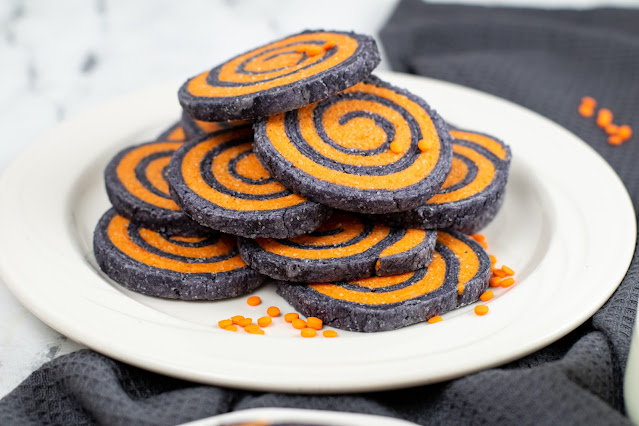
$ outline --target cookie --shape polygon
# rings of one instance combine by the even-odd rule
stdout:
[[[309,234],[289,239],[239,239],[240,255],[253,269],[272,278],[282,280],[312,282],[321,280],[326,281],[344,281],[377,275],[381,276],[397,274],[415,270],[427,266],[431,260],[436,238],[436,232],[415,229],[393,228],[374,221],[370,218],[344,212],[336,211],[321,227]]]
[[[188,139],[185,133],[185,128],[184,130],[182,123],[182,119],[164,131],[154,140],[159,141],[184,141]]]
[[[221,231],[249,238],[263,237],[270,238],[286,238],[303,234],[314,230],[330,216],[331,209],[293,193],[274,180],[261,165],[253,153],[253,130],[249,125],[214,133],[204,138],[187,143],[176,152],[171,161],[168,171],[168,178],[172,195],[178,204],[195,220],[201,224]]]
[[[181,122],[186,139],[190,140],[200,138],[214,132],[239,126],[246,125],[251,125],[252,123],[244,120],[234,121],[208,122],[206,121],[197,120],[191,117],[185,112],[183,112]]]
[[[451,137],[446,124],[423,100],[407,91],[396,88],[375,77],[369,77],[366,81],[322,101],[299,109],[258,120],[255,126],[255,153],[266,169],[286,187],[314,201],[339,209],[363,213],[385,213],[409,210],[423,204],[438,191],[446,178],[452,159]]]
[[[439,192],[424,204],[411,211],[382,215],[378,218],[392,225],[429,229],[452,228],[468,234],[476,233],[493,219],[501,207],[508,177],[511,155],[509,147],[497,138],[484,134],[471,131],[454,129],[450,131],[453,138],[453,159],[451,169],[446,180]]]
[[[99,266],[110,278],[131,290],[148,295],[172,299],[195,300],[212,300],[238,296],[251,291],[261,285],[265,277],[248,267],[239,255],[234,237],[213,231],[197,236],[172,236],[140,227],[111,209],[105,213],[98,223],[94,233],[94,253]]]
[[[133,146],[120,151],[108,164],[104,173],[107,194],[114,208],[122,215],[145,227],[173,235],[188,235],[206,232],[206,229],[190,218],[175,202],[171,196],[166,178],[166,169],[174,152],[185,143],[181,141],[162,140]]]
[[[180,89],[178,95],[183,109],[196,119],[210,122],[230,120],[253,119],[283,112],[315,102],[354,85],[367,77],[381,60],[375,41],[371,37],[350,32],[322,31],[306,31],[268,44],[240,55],[187,81]]]
[[[279,281],[277,292],[302,315],[320,318],[326,325],[350,331],[373,332],[392,330],[420,322],[476,300],[487,287],[490,274],[490,260],[482,248],[461,233],[439,231],[434,255],[428,267],[397,275],[367,278],[345,282],[301,284]]]

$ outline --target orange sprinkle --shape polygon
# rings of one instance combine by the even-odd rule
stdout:
[[[432,148],[432,144],[429,142],[423,139],[418,142],[418,148],[423,152],[425,152],[431,149]]]
[[[477,241],[479,245],[483,247],[483,248],[487,250],[488,249],[488,245],[487,242],[483,241]]]
[[[325,50],[329,50],[334,47],[335,47],[336,43],[333,41],[328,41],[324,43],[322,47]]]
[[[390,145],[390,150],[395,153],[399,154],[402,153],[401,144],[397,141],[392,141]]]
[[[478,242],[484,242],[486,241],[486,237],[482,234],[476,233],[478,234],[475,234],[471,235],[471,238]]]
[[[252,318],[244,318],[244,319],[237,322],[237,324],[243,327],[245,327],[251,324],[252,322]]]
[[[272,317],[276,317],[280,315],[280,309],[274,306],[272,306],[267,309],[267,314]]]
[[[309,56],[315,56],[321,53],[322,53],[323,49],[322,47],[315,45],[310,45],[308,46],[301,46],[296,49],[297,54],[298,53],[305,53]]]
[[[428,323],[431,324],[437,323],[443,320],[444,319],[440,316],[439,315],[432,317],[429,320],[428,318]]]
[[[261,298],[257,296],[252,296],[247,299],[247,304],[251,306],[256,306],[260,304],[261,304]]]
[[[237,316],[233,316],[231,319],[234,324],[239,324],[239,322],[244,320],[244,317],[240,315],[235,315]]]
[[[323,336],[329,338],[338,337],[338,333],[336,331],[332,330],[327,330],[323,332]]]
[[[255,324],[251,324],[244,326],[244,330],[250,333],[253,330],[259,329],[259,326]]]
[[[611,123],[607,125],[604,130],[608,135],[612,135],[617,134],[619,130],[619,126],[616,125],[612,123]]]
[[[293,327],[297,329],[303,329],[307,327],[307,322],[301,319],[294,319],[292,322]]]
[[[489,279],[489,285],[492,287],[499,287],[501,283],[502,278],[498,277],[493,277]]]
[[[613,115],[612,112],[608,109],[603,108],[601,109],[600,109],[597,117],[597,121],[596,121],[598,126],[604,128],[608,125],[612,123],[613,119]]]
[[[609,144],[614,145],[620,145],[622,144],[624,140],[618,135],[611,135],[613,136],[609,136],[608,140]]]
[[[493,269],[492,273],[493,273],[494,276],[502,278],[507,276],[507,273],[501,269]]]
[[[618,136],[625,140],[630,138],[632,135],[632,130],[630,126],[628,125],[623,125],[619,127],[618,132]]]
[[[500,284],[501,286],[505,288],[510,286],[514,284],[515,282],[516,281],[512,278],[507,278],[503,280],[502,280]]]
[[[263,335],[265,334],[264,330],[263,330],[259,328],[255,328],[257,329],[252,329],[248,332],[251,334]]]
[[[315,337],[317,332],[315,329],[311,328],[303,328],[301,331],[301,336],[306,338]]]
[[[221,328],[225,328],[232,325],[233,324],[232,320],[226,319],[228,320],[222,320],[218,322],[218,326]]]
[[[224,329],[228,331],[235,332],[237,331],[237,326],[233,325],[231,325],[224,328]]]
[[[308,317],[307,320],[307,326],[314,329],[319,330],[322,328],[323,324],[322,320],[318,318],[314,317]]]
[[[481,300],[485,302],[490,300],[493,298],[494,294],[492,290],[487,290],[489,291],[484,292],[480,297]]]
[[[491,265],[494,265],[497,261],[496,257],[492,255],[489,255],[490,261],[491,261]]]
[[[287,313],[284,318],[286,322],[288,322],[290,323],[296,319],[300,318],[298,313]]]
[[[590,106],[594,108],[597,104],[596,100],[594,98],[587,96],[582,98],[582,105],[586,105]]]
[[[477,305],[474,309],[474,310],[476,314],[481,316],[487,314],[489,310],[488,306],[484,305]]]
[[[578,111],[581,116],[586,117],[592,117],[594,114],[594,107],[587,105],[583,104],[579,106]]]
[[[509,267],[505,265],[502,265],[501,270],[505,272],[507,276],[511,276],[515,274],[514,270],[513,270]]]
[[[263,317],[262,317],[257,320],[257,324],[261,327],[265,327],[269,326],[272,322],[272,321],[271,317],[267,316]]]

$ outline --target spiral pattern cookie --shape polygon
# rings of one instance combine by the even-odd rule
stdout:
[[[169,139],[132,146],[121,151],[108,163],[104,174],[107,194],[114,208],[122,215],[145,227],[170,234],[183,235],[197,234],[205,232],[204,228],[194,221],[183,211],[178,206],[170,195],[168,183],[166,179],[166,171],[172,156],[178,148],[184,145],[183,141]]]
[[[265,280],[264,276],[249,268],[242,260],[238,252],[235,237],[212,231],[198,236],[172,236],[140,227],[111,209],[102,216],[94,232],[94,253],[99,266],[113,280],[134,291],[149,295],[172,299],[195,300],[212,300],[232,297],[244,294],[258,287]]]
[[[295,284],[279,281],[277,292],[302,315],[320,318],[326,325],[350,331],[373,332],[392,330],[427,320],[433,316],[440,315],[462,305],[475,301],[487,286],[490,273],[490,260],[484,250],[462,234],[439,231],[434,255],[428,267],[402,274],[331,283]]]
[[[164,131],[154,140],[159,141],[184,141],[188,139],[185,133],[185,128],[184,130],[182,123],[182,119]]]
[[[493,219],[501,207],[508,177],[511,155],[509,147],[497,138],[485,134],[472,131],[454,129],[450,131],[453,138],[453,159],[451,169],[439,192],[425,203],[414,210],[380,216],[380,220],[393,225],[429,229],[452,228],[468,234],[476,233]]]
[[[316,230],[308,234],[288,239],[239,239],[240,255],[253,269],[272,278],[289,281],[313,282],[318,280],[333,281],[342,281],[378,275],[390,275],[412,271],[427,266],[431,260],[436,238],[436,232],[415,229],[393,228],[374,221],[367,217],[337,211]]]
[[[303,234],[316,229],[332,213],[330,208],[308,200],[290,191],[274,180],[261,165],[253,153],[253,132],[250,125],[212,133],[209,137],[187,143],[176,152],[171,161],[168,174],[171,192],[179,205],[195,220],[201,224],[221,231],[249,238],[263,237],[268,238],[286,238]]]
[[[186,139],[189,140],[197,139],[218,131],[240,126],[253,124],[251,122],[244,120],[232,121],[210,122],[198,120],[191,117],[185,112],[182,113],[181,125],[183,128]]]
[[[253,119],[294,109],[322,99],[356,84],[368,76],[381,60],[374,39],[368,36],[347,32],[323,31],[306,31],[268,44],[240,55],[187,81],[180,89],[178,94],[181,105],[194,118],[208,122],[230,120]]]
[[[263,165],[283,185],[312,200],[339,209],[363,213],[385,213],[409,210],[424,203],[439,190],[450,168],[452,159],[451,137],[445,122],[420,98],[404,90],[396,88],[375,77],[370,77],[366,81],[327,99],[299,109],[258,120],[255,127],[255,152]]]

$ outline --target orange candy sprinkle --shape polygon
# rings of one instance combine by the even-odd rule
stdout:
[[[308,46],[301,46],[296,49],[297,54],[298,53],[305,53],[309,56],[314,56],[319,54],[323,52],[324,49],[322,47],[315,45],[310,45]]]
[[[628,125],[623,125],[619,127],[617,135],[623,139],[625,140],[630,138],[632,135],[632,130],[630,126]]]
[[[253,330],[259,329],[259,326],[255,324],[251,324],[244,326],[244,330],[250,333]]]
[[[267,314],[272,317],[276,317],[280,315],[280,309],[274,306],[272,306],[267,309]]]
[[[323,327],[323,323],[321,319],[314,317],[308,317],[307,320],[307,326],[314,329],[319,330]]]
[[[269,326],[272,322],[272,318],[268,316],[264,316],[266,317],[262,317],[257,320],[257,324],[261,327],[265,327]]]
[[[311,328],[303,328],[301,331],[301,336],[306,338],[315,337],[317,332],[315,329]]]
[[[443,318],[442,317],[438,315],[439,316],[430,317],[432,318],[428,319],[428,323],[431,324],[437,323],[443,320]]]
[[[218,326],[221,328],[225,328],[232,325],[233,324],[232,320],[226,319],[228,320],[222,320],[218,322]]]
[[[234,324],[239,324],[239,322],[244,320],[244,317],[240,315],[235,315],[237,316],[233,316],[231,319]]]
[[[336,331],[332,330],[327,330],[323,332],[323,336],[329,338],[331,338],[338,337],[338,333]]]
[[[264,330],[263,330],[259,328],[254,328],[256,329],[252,329],[248,332],[251,334],[263,335],[265,334]]]
[[[505,265],[504,264],[501,268],[501,270],[505,272],[508,276],[511,276],[515,274],[514,270],[509,267]]]
[[[587,96],[582,98],[582,105],[584,105],[589,106],[593,108],[596,107],[597,103],[595,99],[591,97]]]
[[[247,299],[247,304],[251,306],[256,306],[260,304],[261,304],[261,298],[257,296],[252,296]]]
[[[307,327],[307,325],[306,321],[303,320],[298,318],[299,319],[294,319],[292,322],[293,327],[297,329],[303,329]]]
[[[233,325],[231,325],[224,328],[224,329],[228,331],[235,332],[237,331],[237,326]]]
[[[587,105],[583,104],[579,106],[578,111],[581,116],[586,117],[592,117],[594,114],[594,107]]]
[[[612,135],[617,134],[619,130],[619,126],[616,125],[612,123],[611,123],[607,125],[604,130],[608,135]]]
[[[487,290],[489,291],[484,292],[480,297],[481,300],[485,302],[490,300],[493,298],[494,294],[492,290]]]
[[[484,242],[486,241],[486,237],[482,234],[476,233],[478,234],[475,234],[471,235],[471,238],[478,242]]]
[[[503,278],[497,277],[493,277],[489,279],[489,285],[492,287],[499,287],[501,283],[502,279]]]
[[[494,265],[497,261],[496,257],[492,255],[489,255],[490,261],[491,261],[491,265]]]
[[[243,327],[245,327],[251,324],[252,322],[252,318],[245,318],[235,323]]]
[[[287,313],[284,318],[286,322],[288,322],[290,323],[296,319],[300,318],[298,313]]]
[[[423,152],[425,152],[431,149],[432,148],[432,144],[427,141],[423,139],[418,142],[418,148]]]
[[[609,144],[614,145],[620,145],[622,144],[624,140],[618,135],[613,135],[608,138],[608,140]]]
[[[516,281],[512,278],[507,278],[503,280],[502,280],[500,284],[502,288],[503,287],[506,288],[514,284],[515,282]]]
[[[488,306],[484,305],[477,305],[474,309],[474,310],[476,314],[481,316],[487,314],[489,310]]]
[[[397,141],[392,141],[390,145],[390,150],[395,153],[399,154],[402,153],[401,144]]]
[[[499,277],[502,278],[507,276],[507,273],[501,269],[494,269],[492,272],[495,277]]]
[[[324,50],[328,50],[334,47],[335,47],[336,43],[333,41],[328,41],[324,43],[322,47]]]
[[[613,115],[611,111],[607,109],[603,108],[599,110],[599,111],[596,122],[598,126],[604,128],[613,122]]]

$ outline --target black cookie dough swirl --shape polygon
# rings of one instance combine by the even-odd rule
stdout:
[[[331,209],[294,194],[272,178],[261,165],[253,153],[253,131],[249,125],[216,132],[201,139],[187,143],[176,152],[171,161],[168,173],[171,191],[177,203],[195,220],[205,226],[225,232],[249,238],[262,237],[285,238],[309,232],[318,227],[331,213]]]
[[[180,88],[179,99],[184,109],[194,118],[206,121],[252,119],[282,112],[314,102],[353,85],[367,77],[380,60],[375,41],[371,37],[347,32],[317,31],[306,31],[268,44],[245,53],[191,79]]]
[[[392,228],[364,217],[342,212],[336,212],[313,233],[288,239],[240,239],[239,243],[241,256],[250,266],[260,272],[273,278],[282,280],[311,282],[321,280],[333,281],[354,279],[376,275],[391,275],[415,270],[426,266],[430,263],[436,238],[436,232],[416,229]]]
[[[444,121],[423,100],[408,92],[394,87],[374,77],[369,77],[366,81],[322,101],[299,109],[258,120],[255,127],[255,152],[266,169],[285,186],[310,199],[335,208],[362,213],[383,213],[409,210],[422,204],[438,191],[450,168],[452,158],[451,137]]]

